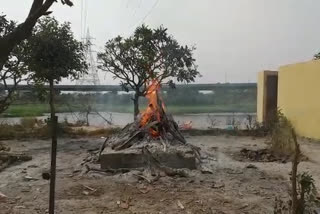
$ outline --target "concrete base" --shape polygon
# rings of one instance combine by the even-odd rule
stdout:
[[[141,149],[132,148],[121,151],[116,151],[106,148],[104,152],[101,155],[100,163],[101,165],[101,169],[108,169],[113,168],[111,169],[128,168],[143,168],[147,166],[147,158],[143,153],[142,155]],[[151,148],[150,151],[153,155],[162,165],[173,168],[179,168],[196,169],[196,159],[193,153],[193,151],[188,148],[184,147],[175,147],[169,149],[165,152],[157,148]]]

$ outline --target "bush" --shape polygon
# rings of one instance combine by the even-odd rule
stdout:
[[[27,117],[25,118],[21,118],[20,121],[20,125],[26,129],[31,129],[35,128],[35,127],[37,123],[37,119],[33,117]]]
[[[278,110],[275,119],[271,123],[271,147],[270,149],[275,153],[280,155],[291,156],[293,155],[295,150],[295,146],[292,135],[292,130],[293,128],[291,123],[281,111],[282,110]]]

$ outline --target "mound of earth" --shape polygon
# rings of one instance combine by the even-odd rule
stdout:
[[[290,156],[281,156],[281,157],[270,150],[268,149],[251,150],[246,148],[244,148],[240,150],[240,158],[242,159],[246,159],[251,161],[260,162],[278,162],[285,163],[289,161],[290,161]]]

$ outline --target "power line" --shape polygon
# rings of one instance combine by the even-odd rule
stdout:
[[[84,38],[83,37],[83,1],[85,0],[81,0],[81,20],[80,35],[80,39]]]
[[[141,6],[142,0],[139,0],[138,5],[135,9],[133,15],[133,17],[136,17],[137,10],[139,10]]]
[[[159,2],[159,0],[156,0],[151,8],[148,12],[140,21],[133,25],[131,25],[133,26],[129,28],[131,32],[131,29],[136,27],[137,26],[142,24],[151,13],[157,5]],[[141,4],[141,0],[139,6],[139,8]]]
[[[81,0],[81,38],[82,40],[85,36],[87,27],[87,23],[88,7],[88,1],[86,0]]]
[[[85,0],[85,4],[84,15],[84,33],[83,34],[85,35],[87,28],[87,22],[88,8],[88,0]]]
[[[139,25],[142,24],[145,20],[151,13],[157,5],[159,2],[159,0],[156,0],[155,2],[149,11],[144,17],[140,23],[139,24]]]

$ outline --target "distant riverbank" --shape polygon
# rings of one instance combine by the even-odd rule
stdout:
[[[256,104],[245,104],[238,105],[234,104],[230,105],[198,105],[196,104],[192,106],[185,105],[183,106],[174,105],[170,105],[166,107],[168,112],[178,115],[181,114],[190,114],[213,113],[231,113],[235,112],[242,113],[256,113]],[[0,116],[5,117],[31,117],[42,116],[47,113],[49,113],[49,104],[37,104],[19,104],[11,105],[5,113]],[[96,104],[92,104],[94,111],[105,112],[130,113],[133,113],[133,105],[116,105]],[[83,112],[85,112],[86,106],[78,104],[79,105],[72,105],[57,104],[56,109],[58,113]],[[140,109],[143,110],[146,106],[141,106]]]

